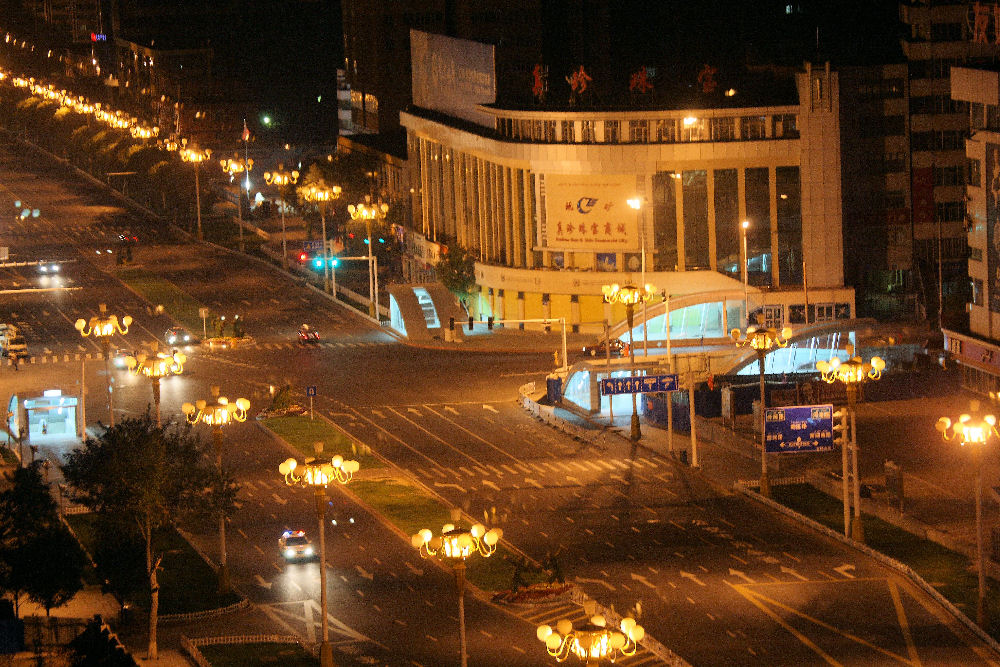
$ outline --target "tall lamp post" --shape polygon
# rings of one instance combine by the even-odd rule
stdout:
[[[629,285],[623,286],[615,284],[603,286],[604,300],[609,303],[625,304],[627,321],[629,332],[629,353],[632,377],[636,374],[635,362],[633,325],[635,304],[651,299],[656,293],[655,287],[647,284],[641,288]],[[641,437],[641,432],[637,406],[636,394],[632,392],[632,407],[631,430],[630,436],[633,441],[638,441]]]
[[[458,590],[461,658],[461,667],[467,667],[467,652],[465,622],[464,599],[466,559],[476,554],[486,558],[493,554],[502,535],[502,530],[497,528],[487,530],[481,523],[474,524],[468,530],[451,523],[443,525],[441,535],[435,536],[430,529],[422,529],[411,537],[411,543],[424,558],[437,557],[453,567]],[[458,511],[453,511],[453,521],[458,521],[460,515]]]
[[[986,592],[983,525],[982,514],[983,474],[983,450],[992,436],[1000,436],[996,427],[997,418],[993,415],[975,416],[963,413],[955,424],[949,418],[943,417],[938,420],[936,427],[946,441],[958,438],[963,447],[968,445],[973,451],[976,467],[976,476],[975,485],[978,587],[977,608],[977,623],[982,629],[986,627],[986,609],[985,602]],[[979,409],[979,401],[971,401],[971,412],[976,413]]]
[[[99,307],[99,314],[87,320],[80,318],[75,323],[75,327],[83,337],[94,336],[100,340],[105,364],[109,412],[109,426],[114,427],[113,389],[110,371],[110,341],[112,336],[117,333],[123,335],[128,334],[128,329],[132,322],[132,317],[127,315],[123,316],[120,321],[117,316],[107,314],[107,305],[102,303]]]
[[[846,349],[849,359],[843,362],[837,356],[827,361],[819,361],[816,365],[824,381],[831,383],[838,381],[844,383],[846,389],[850,422],[850,443],[854,483],[853,495],[854,515],[850,531],[852,538],[857,541],[863,543],[864,539],[860,505],[860,482],[858,456],[859,448],[856,437],[856,411],[857,397],[860,385],[869,380],[879,380],[886,361],[876,356],[866,363],[859,357],[854,356],[854,345],[848,345]],[[845,536],[847,532],[850,499],[847,449],[842,447],[843,484],[845,527]]]
[[[229,174],[231,182],[238,175],[252,170],[253,166],[253,159],[242,159],[237,157],[220,160],[220,165],[223,171]],[[242,201],[241,185],[237,179],[237,196],[238,212],[239,234],[239,248],[240,252],[245,252],[244,241],[244,234],[242,212]]]
[[[545,643],[547,652],[559,662],[566,660],[570,655],[574,655],[588,667],[596,667],[603,661],[615,662],[617,659],[634,655],[640,642],[645,636],[645,629],[636,623],[635,619],[628,617],[622,619],[619,630],[608,628],[605,616],[596,612],[596,602],[587,599],[584,603],[584,612],[588,619],[575,625],[568,619],[560,620],[554,628],[548,625],[539,625],[536,634],[539,640]]]
[[[749,298],[748,275],[748,264],[749,262],[747,240],[747,231],[750,223],[746,219],[740,224],[742,253],[741,264],[741,275],[744,286],[745,304],[745,319],[749,327],[750,324]]]
[[[201,210],[200,199],[200,191],[199,168],[200,164],[210,158],[211,153],[210,149],[200,150],[196,148],[190,148],[184,147],[179,152],[183,161],[193,163],[195,167],[196,207],[197,231],[197,237],[199,240],[203,239]]]
[[[756,352],[759,366],[760,404],[760,422],[759,427],[761,447],[761,467],[760,490],[762,496],[769,498],[771,494],[767,463],[767,456],[765,430],[765,410],[766,404],[765,381],[765,362],[768,352],[773,349],[786,347],[792,334],[791,328],[784,327],[780,332],[773,328],[766,328],[758,326],[748,326],[744,333],[737,328],[732,329],[731,336],[735,344],[739,347],[750,347]]]
[[[366,195],[364,203],[348,206],[348,210],[353,220],[363,220],[366,226],[368,253],[368,262],[370,289],[370,315],[378,319],[378,291],[377,260],[373,254],[372,237],[372,220],[383,221],[390,207],[385,203],[371,204],[371,195]]]
[[[216,456],[216,465],[221,475],[222,469],[222,428],[234,422],[245,422],[250,405],[249,401],[241,397],[232,402],[219,394],[219,386],[212,386],[211,391],[213,402],[209,403],[204,400],[199,400],[194,404],[186,402],[181,407],[188,423],[192,425],[199,423],[212,427],[213,442]],[[230,589],[227,567],[225,513],[220,511],[219,524],[220,549],[219,590],[224,592]]]
[[[141,352],[135,356],[127,356],[126,363],[130,371],[137,376],[145,376],[151,380],[157,427],[161,426],[160,393],[160,378],[181,374],[187,356],[176,350],[171,354],[162,353],[158,351],[155,340],[151,346],[151,354]]]
[[[342,191],[340,186],[328,186],[324,184],[313,184],[302,190],[304,200],[317,203],[321,214],[321,228],[323,248],[324,274],[324,291],[330,294],[332,282],[333,290],[333,295],[336,299],[336,291],[335,274],[331,277],[331,270],[325,220],[326,203],[338,199]]]
[[[288,261],[287,256],[287,245],[285,221],[285,209],[290,188],[297,183],[299,176],[298,170],[285,171],[283,165],[279,164],[278,169],[272,172],[265,172],[264,177],[266,184],[277,186],[281,197],[281,205],[280,210],[282,230],[282,248],[283,268],[287,268]]]
[[[329,642],[329,635],[327,613],[327,588],[325,566],[326,562],[325,527],[326,487],[332,483],[347,484],[359,469],[359,463],[354,460],[344,460],[339,454],[331,459],[322,458],[323,442],[318,442],[314,444],[316,456],[305,460],[301,467],[293,457],[279,464],[279,471],[288,486],[300,486],[314,489],[319,531],[320,556],[319,569],[321,593],[321,617],[322,639],[320,649],[320,667],[333,667],[332,647]]]

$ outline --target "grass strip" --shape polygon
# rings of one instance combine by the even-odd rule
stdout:
[[[871,515],[864,514],[865,544],[877,551],[907,565],[968,616],[974,619],[978,594],[978,580],[974,565],[969,557],[911,533]],[[838,532],[843,532],[843,506],[841,500],[828,495],[807,484],[775,486],[772,492],[774,500]],[[997,619],[1000,611],[1000,587],[995,580],[987,578],[986,610],[988,619]],[[991,621],[986,631],[995,638],[1000,638],[1000,621]]]
[[[319,665],[319,661],[298,644],[288,643],[260,642],[256,643],[200,646],[199,650],[213,667],[245,667],[249,665],[261,666],[270,665],[280,665],[284,667],[315,667]]]
[[[159,614],[173,614],[188,613],[215,609],[237,603],[241,599],[234,593],[217,593],[218,580],[215,572],[171,525],[158,531],[154,534],[154,551],[163,555],[158,581],[160,586]],[[78,514],[65,516],[68,522],[88,553],[95,554],[97,537],[95,530],[96,514]],[[141,602],[148,605],[148,590],[145,590]]]
[[[402,477],[398,477],[378,481],[354,480],[347,488],[367,505],[407,535],[411,535],[426,527],[439,534],[441,526],[451,522],[451,508]],[[508,589],[513,579],[514,561],[519,559],[502,544],[490,558],[473,557],[468,560],[466,576],[469,582],[485,591],[496,592]],[[272,430],[300,451],[312,455],[312,444],[316,439],[313,435],[315,426],[307,426],[310,422],[309,417],[294,416],[268,419],[261,422],[268,428],[272,427],[271,422],[286,420],[279,425],[283,430]],[[526,585],[546,580],[542,572],[524,572],[523,579]],[[295,419],[306,424],[294,423]],[[366,469],[362,460],[362,471]]]
[[[292,445],[306,457],[316,456],[313,443],[319,441],[324,443],[324,456],[331,457],[338,454],[345,458],[358,460],[362,469],[375,469],[385,467],[380,460],[368,454],[366,447],[359,447],[348,437],[323,419],[310,419],[306,416],[280,416],[261,420],[264,426]]]
[[[185,292],[172,283],[149,271],[140,267],[126,267],[118,270],[116,274],[119,279],[154,305],[162,305],[169,315],[190,331],[200,331],[202,327],[202,320],[199,315],[199,310],[203,305]]]

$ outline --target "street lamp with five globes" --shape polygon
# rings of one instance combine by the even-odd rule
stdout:
[[[119,322],[118,316],[107,314],[107,305],[102,303],[99,307],[99,314],[87,320],[80,318],[75,323],[75,327],[83,337],[94,336],[100,340],[104,359],[107,384],[109,415],[109,425],[114,427],[113,387],[110,371],[110,341],[112,336],[116,334],[124,335],[128,333],[129,327],[133,321],[131,316],[124,315]]]
[[[231,180],[236,176],[243,173],[251,171],[254,163],[252,159],[242,159],[237,156],[235,157],[220,160],[220,165],[223,171],[229,174]],[[242,212],[242,187],[237,179],[237,197],[238,213],[239,235],[239,248],[240,252],[244,252],[244,236]]]
[[[331,289],[331,282],[333,287],[333,295],[336,299],[336,278],[334,272],[331,280],[332,269],[329,256],[325,217],[326,207],[329,202],[338,199],[342,191],[340,185],[328,186],[324,184],[313,184],[301,190],[303,198],[307,201],[317,203],[320,210],[324,269],[324,290],[329,293]]]
[[[629,332],[629,353],[632,376],[635,376],[634,336],[633,331],[634,307],[638,303],[650,300],[654,297],[656,290],[654,286],[647,284],[640,288],[631,285],[621,286],[617,284],[603,286],[604,300],[609,303],[625,304],[627,321]],[[632,406],[631,431],[630,437],[634,441],[638,441],[641,437],[641,432],[637,406],[636,394],[631,392]],[[648,324],[643,322],[644,327]]]
[[[560,620],[554,628],[546,624],[537,627],[537,638],[545,643],[548,653],[559,662],[566,660],[570,655],[574,655],[588,667],[596,667],[603,661],[615,662],[619,658],[635,655],[639,643],[645,637],[645,629],[630,617],[623,618],[620,624],[620,631],[607,627],[607,621],[604,615],[596,613],[596,602],[587,599],[584,603],[584,612],[587,616],[587,620],[575,625],[568,619]]]
[[[160,395],[160,379],[172,375],[178,375],[182,373],[186,357],[183,353],[175,350],[171,355],[158,351],[155,340],[151,345],[151,353],[142,352],[126,358],[126,364],[132,374],[138,376],[145,376],[151,380],[157,427],[161,426]]]
[[[355,460],[344,460],[339,454],[331,459],[321,457],[323,442],[315,442],[314,447],[316,456],[308,459],[300,466],[294,458],[290,458],[279,464],[279,472],[288,486],[300,486],[313,489],[315,493],[315,501],[318,520],[320,553],[319,570],[321,593],[320,611],[321,615],[322,640],[320,647],[320,667],[333,667],[332,647],[329,642],[329,634],[327,614],[327,588],[325,567],[326,559],[325,532],[326,487],[332,483],[347,484],[359,469],[359,463]]]
[[[280,210],[282,230],[282,249],[283,267],[287,267],[287,245],[285,221],[285,209],[287,202],[288,193],[291,187],[297,183],[299,176],[298,170],[285,171],[283,165],[279,164],[278,168],[273,171],[264,173],[265,182],[269,185],[277,186],[281,197],[281,205]]]

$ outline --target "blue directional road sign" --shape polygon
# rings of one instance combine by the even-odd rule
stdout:
[[[323,251],[323,243],[321,239],[316,241],[303,241],[303,251],[307,252],[318,251]]]
[[[765,432],[766,452],[771,453],[796,453],[830,451],[834,449],[833,436],[833,405],[813,405],[811,406],[793,406],[777,408],[766,408],[765,413]]]
[[[308,397],[313,397],[317,395],[317,387],[315,386],[307,386],[306,391]]]
[[[663,375],[635,376],[604,378],[600,379],[600,391],[602,395],[609,395],[676,391],[678,387],[678,376],[674,374]]]

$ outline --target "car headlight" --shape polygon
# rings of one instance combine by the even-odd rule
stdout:
[[[190,337],[189,335],[185,335],[184,337],[184,341],[186,342],[190,341]]]
[[[285,551],[285,556],[288,558],[292,558],[296,555],[294,549],[288,548]]]
[[[312,556],[314,552],[312,547],[307,547],[304,552],[306,556]]]

